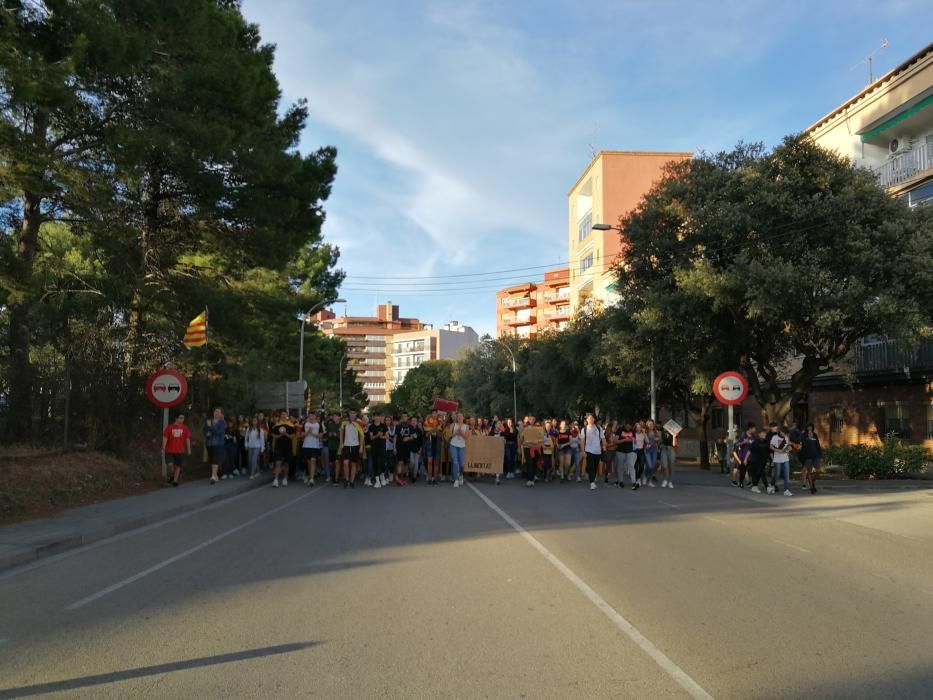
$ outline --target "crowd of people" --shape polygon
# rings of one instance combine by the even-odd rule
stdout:
[[[258,478],[263,470],[271,468],[275,489],[298,479],[311,487],[321,481],[345,488],[403,486],[420,481],[431,486],[448,481],[455,489],[464,485],[467,440],[472,436],[497,436],[502,438],[502,473],[493,475],[496,485],[502,480],[521,479],[530,489],[540,482],[585,482],[594,491],[600,482],[634,490],[645,487],[673,489],[678,435],[652,420],[628,422],[597,420],[593,413],[579,419],[525,417],[519,422],[432,411],[423,417],[404,414],[397,418],[374,411],[371,415],[309,412],[297,418],[282,410],[275,416],[258,415],[226,418],[219,407],[203,426],[205,461],[211,465],[211,484],[230,478]],[[789,453],[799,450],[804,486],[814,492],[822,449],[811,424],[802,432],[792,425],[788,430],[772,422],[769,432],[750,423],[738,438],[731,456],[734,484],[761,494],[760,484],[772,495],[781,480],[785,495],[790,495]],[[165,431],[163,449],[174,468],[168,480],[177,486],[185,453],[191,452],[190,432],[181,413]],[[727,472],[724,452],[719,451],[721,470]]]

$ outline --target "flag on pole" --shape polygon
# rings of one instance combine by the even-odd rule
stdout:
[[[205,346],[207,342],[207,309],[206,309],[191,321],[188,325],[184,339],[184,345],[188,348]]]

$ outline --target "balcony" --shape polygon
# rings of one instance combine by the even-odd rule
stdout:
[[[507,325],[513,327],[517,327],[529,325],[534,325],[538,322],[536,316],[529,316],[525,318],[519,318],[515,317],[507,321]]]
[[[916,350],[912,351],[907,350],[895,340],[885,339],[863,341],[855,347],[855,373],[902,372],[909,370],[926,370],[933,369],[933,340],[923,341]]]
[[[911,150],[892,158],[887,162],[874,169],[880,184],[885,188],[891,188],[910,180],[925,173],[933,174],[933,144],[928,142],[915,145]]]
[[[544,294],[544,301],[550,304],[570,303],[570,297],[569,288],[565,287],[566,291],[558,292],[549,292]],[[565,285],[565,282],[560,283]]]
[[[558,322],[564,320],[569,320],[570,316],[570,310],[568,306],[567,308],[560,308],[544,312],[544,317],[547,321],[554,322]]]
[[[515,309],[530,308],[535,306],[535,300],[530,296],[525,296],[521,297],[507,297],[502,299],[502,306],[505,308]]]

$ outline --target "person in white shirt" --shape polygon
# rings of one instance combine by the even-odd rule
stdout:
[[[586,422],[581,436],[585,453],[587,472],[590,484],[590,490],[596,490],[596,479],[599,463],[606,448],[605,433],[596,423],[595,416],[589,412],[586,416]]]
[[[266,441],[265,434],[260,425],[258,418],[254,417],[250,421],[250,426],[246,432],[245,443],[249,461],[250,474],[249,479],[256,479],[259,475],[259,459],[266,446]]]
[[[463,483],[463,475],[462,470],[465,465],[465,458],[466,438],[470,433],[469,426],[464,423],[464,417],[462,413],[457,413],[454,424],[451,427],[451,436],[449,446],[450,455],[451,475],[453,482],[453,487],[458,489]]]
[[[316,413],[310,412],[303,425],[303,437],[301,453],[301,458],[306,467],[307,473],[306,483],[313,487],[315,484],[314,479],[316,472],[317,465],[320,459],[321,453],[321,440],[323,437],[323,430]]]
[[[768,490],[769,493],[775,493],[777,484],[779,478],[783,478],[784,488],[784,495],[789,497],[793,495],[790,489],[789,468],[789,453],[791,450],[791,445],[788,439],[787,430],[784,426],[780,426],[778,434],[774,435],[771,440],[770,446],[772,454],[772,462],[774,470],[773,484]]]

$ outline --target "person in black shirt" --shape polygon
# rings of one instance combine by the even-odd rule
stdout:
[[[411,456],[412,438],[412,426],[408,414],[403,414],[400,422],[396,427],[396,436],[395,440],[396,450],[396,463],[395,468],[396,480],[399,486],[403,486],[407,483],[406,479],[409,468],[409,464]]]
[[[421,452],[423,445],[423,441],[424,433],[421,427],[421,421],[418,417],[412,419],[411,424],[410,456],[409,465],[410,477],[413,483],[417,481],[421,466]]]
[[[751,474],[752,484],[752,491],[755,493],[762,493],[758,486],[759,481],[763,480],[766,488],[768,485],[768,479],[766,469],[771,456],[770,439],[767,434],[763,429],[759,431],[758,435],[750,445],[746,458],[746,463]]]
[[[505,423],[500,429],[500,435],[504,440],[504,470],[506,475],[506,479],[513,479],[516,465],[517,448],[518,434],[512,418],[508,418]]]
[[[366,463],[370,470],[364,485],[379,488],[387,484],[381,474],[386,452],[386,428],[383,417],[377,413],[366,430],[367,452],[372,458]]]
[[[634,491],[640,489],[640,484],[636,476],[636,463],[637,457],[634,447],[634,432],[631,423],[626,423],[617,429],[616,440],[617,447],[616,454],[616,463],[618,486],[624,489],[624,482],[623,475],[628,474]]]
[[[280,484],[280,473],[281,475],[281,486],[287,487],[290,464],[293,456],[293,437],[296,433],[296,427],[287,412],[283,410],[271,430],[271,437],[274,460],[275,461],[273,487],[278,488]]]

